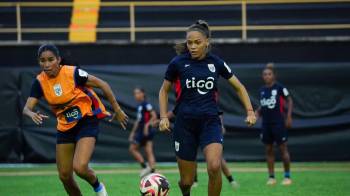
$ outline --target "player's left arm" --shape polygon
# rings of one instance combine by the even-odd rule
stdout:
[[[235,90],[236,91],[238,96],[243,104],[246,110],[247,114],[246,123],[250,126],[254,125],[256,122],[256,118],[251,102],[247,91],[243,84],[238,80],[236,76],[232,75],[232,77],[228,79],[228,80],[231,85]]]
[[[128,120],[128,117],[121,108],[115,97],[115,96],[109,84],[101,79],[90,74],[87,75],[87,80],[85,84],[87,86],[93,87],[101,89],[104,95],[111,104],[113,108],[114,112],[114,113],[111,119],[110,118],[110,122],[114,119],[118,120],[123,129],[124,129],[125,131]]]
[[[291,128],[292,126],[292,115],[293,105],[293,101],[290,95],[287,98],[288,106],[287,117],[286,122],[286,126],[287,128]]]

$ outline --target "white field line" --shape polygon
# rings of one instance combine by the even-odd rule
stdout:
[[[57,171],[53,170],[48,170],[50,171],[9,171],[1,172],[0,170],[0,176],[46,176],[57,175]],[[294,172],[314,172],[312,171],[319,172],[350,172],[350,168],[346,167],[340,168],[342,167],[329,167],[331,168],[323,167],[298,167],[296,168],[292,168],[293,173]],[[139,173],[139,169],[133,169],[99,169],[95,170],[97,174],[137,174]],[[258,173],[265,172],[268,170],[265,168],[230,168],[231,171],[235,173]],[[157,172],[165,174],[169,174],[178,173],[178,169],[173,168],[175,169],[161,169],[157,170]],[[207,172],[205,168],[201,168],[197,171],[201,173],[203,173]],[[282,168],[276,168],[276,171],[280,172],[283,171]]]

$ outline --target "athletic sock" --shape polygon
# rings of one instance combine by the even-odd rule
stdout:
[[[141,163],[140,164],[143,169],[147,167],[145,163],[143,162]]]
[[[151,173],[155,173],[155,169],[153,167],[151,170]]]
[[[234,181],[233,177],[232,176],[231,174],[230,176],[225,177],[227,178],[227,179],[230,183]]]
[[[190,196],[191,186],[186,185],[182,185],[180,184],[182,183],[178,182],[180,188],[183,196]]]
[[[102,189],[102,185],[99,181],[97,177],[95,183],[91,184],[95,192],[97,192],[101,190]]]
[[[290,178],[290,172],[288,171],[284,173],[284,177],[286,178]]]
[[[275,175],[273,174],[269,174],[269,178],[275,178]]]
[[[194,182],[198,182],[198,178],[197,173],[194,178]]]

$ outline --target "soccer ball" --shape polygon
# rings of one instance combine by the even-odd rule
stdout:
[[[140,186],[140,191],[142,196],[167,196],[169,195],[170,185],[168,181],[163,175],[157,173],[154,173],[150,174],[141,179]]]

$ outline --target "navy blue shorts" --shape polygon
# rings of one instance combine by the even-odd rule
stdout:
[[[75,143],[79,140],[84,137],[93,137],[97,139],[99,131],[99,119],[98,119],[94,116],[88,116],[84,117],[80,120],[78,122],[74,127],[64,132],[58,131],[57,130],[56,137],[56,143],[58,144]]]
[[[277,123],[275,124],[263,124],[262,126],[261,135],[260,133],[261,141],[265,144],[272,144],[276,143],[278,145],[282,144],[288,140],[288,137],[287,130],[284,123]]]
[[[157,130],[153,128],[149,128],[149,133],[146,137],[146,134],[145,136],[143,130],[143,126],[140,126],[136,131],[132,142],[130,143],[136,144],[142,146],[144,146],[147,142],[148,141],[152,141],[154,137],[156,131]]]
[[[173,140],[175,152],[176,156],[183,160],[192,161],[196,161],[197,151],[198,147],[201,147],[201,151],[208,145],[212,143],[218,143],[223,144],[222,127],[221,122],[219,117],[217,116],[202,118],[195,119],[191,118],[186,118],[181,115],[178,115],[177,114],[173,132]]]

